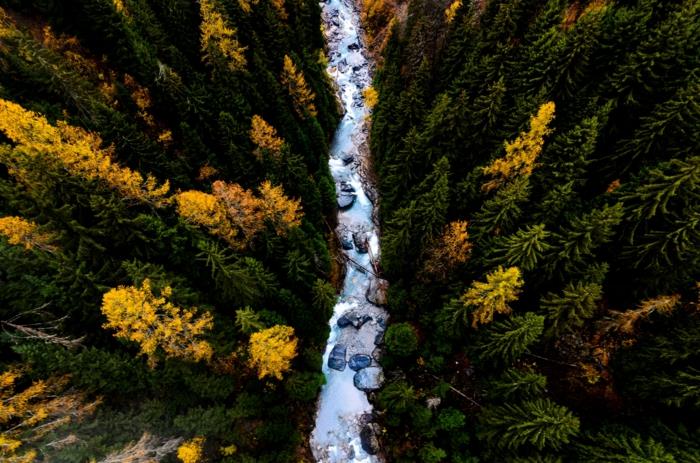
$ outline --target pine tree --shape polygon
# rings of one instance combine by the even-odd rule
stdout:
[[[493,380],[489,384],[489,389],[495,397],[506,402],[511,402],[515,399],[521,400],[538,398],[542,396],[546,389],[546,377],[529,369],[521,370],[514,368],[510,368],[504,372],[501,376]]]
[[[511,450],[531,446],[539,450],[548,449],[557,450],[569,443],[571,439],[579,433],[579,419],[572,414],[568,409],[547,399],[529,400],[516,405],[510,404],[499,406],[491,406],[482,410],[479,420],[478,436],[490,446],[499,449],[507,449]]]
[[[495,195],[484,202],[480,210],[473,215],[472,228],[478,240],[488,234],[493,234],[497,235],[506,233],[513,229],[523,212],[522,207],[529,197],[531,191],[529,179],[526,177],[520,177],[497,190]]]
[[[568,283],[561,294],[549,293],[540,299],[540,306],[542,310],[547,312],[548,319],[551,323],[548,333],[554,336],[559,336],[574,329],[583,326],[585,320],[592,317],[597,307],[598,302],[602,296],[602,289],[599,284],[593,283],[576,282],[576,283]]]
[[[567,270],[574,269],[586,262],[586,260],[594,255],[594,251],[603,244],[610,242],[614,235],[616,226],[622,221],[624,211],[621,203],[617,203],[612,206],[605,205],[599,209],[595,209],[588,213],[572,219],[567,226],[562,227],[561,231],[556,237],[553,247],[554,264]]]
[[[528,226],[498,240],[491,251],[493,256],[488,260],[495,264],[502,264],[512,266],[516,266],[526,271],[534,270],[547,252],[551,249],[551,245],[547,241],[550,235],[545,229],[545,225],[540,224],[533,226]]]
[[[524,315],[514,315],[507,319],[493,324],[480,339],[475,349],[480,359],[497,363],[509,364],[518,359],[527,349],[531,345],[538,340],[544,329],[544,317],[527,311]]]
[[[294,334],[294,328],[283,325],[275,325],[273,327],[253,333],[250,337],[248,351],[250,358],[249,363],[251,367],[255,368],[259,379],[271,376],[281,381],[283,374],[291,369],[291,361],[297,356],[297,347],[298,341]]]
[[[626,463],[631,462],[666,463],[676,463],[677,461],[673,454],[666,449],[663,444],[650,437],[645,437],[625,429],[618,429],[614,427],[603,432],[586,435],[585,443],[576,444],[576,453],[581,460],[588,461],[598,461]]]

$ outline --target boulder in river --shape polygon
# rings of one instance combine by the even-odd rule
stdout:
[[[353,233],[353,240],[356,248],[358,252],[363,254],[368,252],[369,248],[369,237],[367,233],[361,232]]]
[[[347,165],[354,161],[354,156],[350,153],[344,152],[340,155],[340,158],[344,165]]]
[[[382,369],[379,367],[368,367],[358,371],[353,378],[353,382],[356,388],[362,391],[372,391],[380,388],[384,381],[384,375]]]
[[[366,293],[366,297],[368,301],[376,305],[382,306],[387,304],[387,293],[389,284],[387,280],[382,279],[378,278],[372,278]]]
[[[371,316],[367,314],[359,316],[358,316],[354,318],[353,322],[353,326],[357,329],[361,328],[364,324],[372,320]]]
[[[380,432],[380,427],[375,423],[368,423],[362,427],[360,433],[360,437],[362,449],[366,452],[371,455],[375,455],[379,452],[380,448],[378,437],[378,435]]]
[[[346,193],[342,193],[337,196],[338,207],[343,210],[350,208],[353,204],[356,198],[356,194]]]
[[[332,350],[329,356],[328,361],[328,367],[336,370],[341,371],[345,370],[346,362],[345,358],[346,354],[346,348],[344,345],[336,344]]]
[[[356,354],[349,358],[348,364],[349,368],[355,371],[361,370],[361,369],[369,367],[373,359],[369,356],[364,354]]]
[[[360,50],[360,46],[359,44],[355,42],[356,43],[351,43],[347,48],[352,51],[356,51]]]
[[[346,193],[355,193],[356,191],[354,187],[348,182],[342,181],[340,182],[340,186],[339,188],[341,192]]]
[[[337,323],[338,327],[343,328],[347,327],[348,326],[353,325],[353,320],[352,322],[351,318],[346,315],[342,315],[342,316],[338,318]]]

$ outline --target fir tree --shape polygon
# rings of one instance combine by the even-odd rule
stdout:
[[[490,327],[476,345],[475,349],[480,359],[491,362],[507,364],[511,363],[517,359],[534,343],[538,340],[544,329],[544,317],[528,312],[523,315],[514,315],[509,318],[494,324]]]
[[[577,282],[575,283],[568,283],[560,294],[554,293],[549,293],[541,299],[540,304],[541,309],[547,312],[548,319],[551,323],[548,333],[554,336],[558,336],[577,328],[581,327],[586,320],[592,317],[599,301],[602,295],[602,290],[600,284]]]

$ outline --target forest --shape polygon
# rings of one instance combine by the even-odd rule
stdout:
[[[336,232],[340,198],[328,161],[333,137],[344,112],[329,65],[322,8],[333,0],[0,0],[0,461],[82,463],[316,462],[309,444],[324,376],[324,352],[345,276],[344,241]],[[377,338],[385,382],[369,394],[380,450],[371,463],[560,463],[577,462],[694,463],[700,461],[700,6],[699,0],[363,0],[357,3],[367,49],[376,65],[372,83],[357,100],[368,107],[370,155],[382,257],[373,270],[388,282],[386,332]]]
[[[335,218],[335,190],[327,165],[328,140],[336,126],[338,110],[325,66],[318,3],[310,1],[71,0],[27,2],[0,1],[0,357],[0,461],[94,462],[199,461],[272,462],[305,460],[307,435],[321,382],[321,351],[327,334],[326,318],[336,299],[328,225]]]
[[[387,462],[700,462],[700,403],[699,310],[700,236],[700,5],[697,1],[609,0],[571,1],[558,0],[454,1],[449,6],[425,0],[410,0],[403,16],[383,23],[391,29],[375,84],[380,98],[373,114],[372,153],[381,195],[382,267],[390,282],[389,309],[392,319],[386,335],[388,382],[375,398],[386,434]]]

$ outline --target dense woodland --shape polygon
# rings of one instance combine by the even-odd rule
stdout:
[[[314,402],[323,379],[320,364],[335,294],[329,232],[335,213],[335,190],[327,165],[328,141],[338,120],[338,109],[325,68],[319,6],[315,0],[230,1],[212,0],[53,0],[32,2],[0,1],[0,399],[0,460],[7,462],[63,462],[184,461],[278,462],[308,460],[307,435],[313,423]]]
[[[700,264],[700,3],[695,0],[551,0],[457,1],[447,5],[425,0],[411,0],[404,18],[394,20],[375,85],[380,97],[373,116],[372,148],[381,197],[383,270],[391,282],[389,308],[393,320],[386,335],[388,384],[375,397],[386,431],[384,444],[388,462],[700,462],[700,315],[698,308]]]
[[[286,462],[311,461],[307,440],[321,383],[321,360],[340,277],[333,229],[336,207],[334,184],[328,169],[328,143],[339,115],[327,67],[316,0],[0,0],[0,460],[14,463],[159,461]],[[371,395],[382,429],[382,449],[386,462],[591,462],[688,463],[700,461],[700,5],[697,0],[457,0],[453,2],[370,0],[362,3],[367,36],[379,64],[373,91],[371,147],[380,200],[382,276],[389,280],[390,325],[384,338],[386,386]]]

